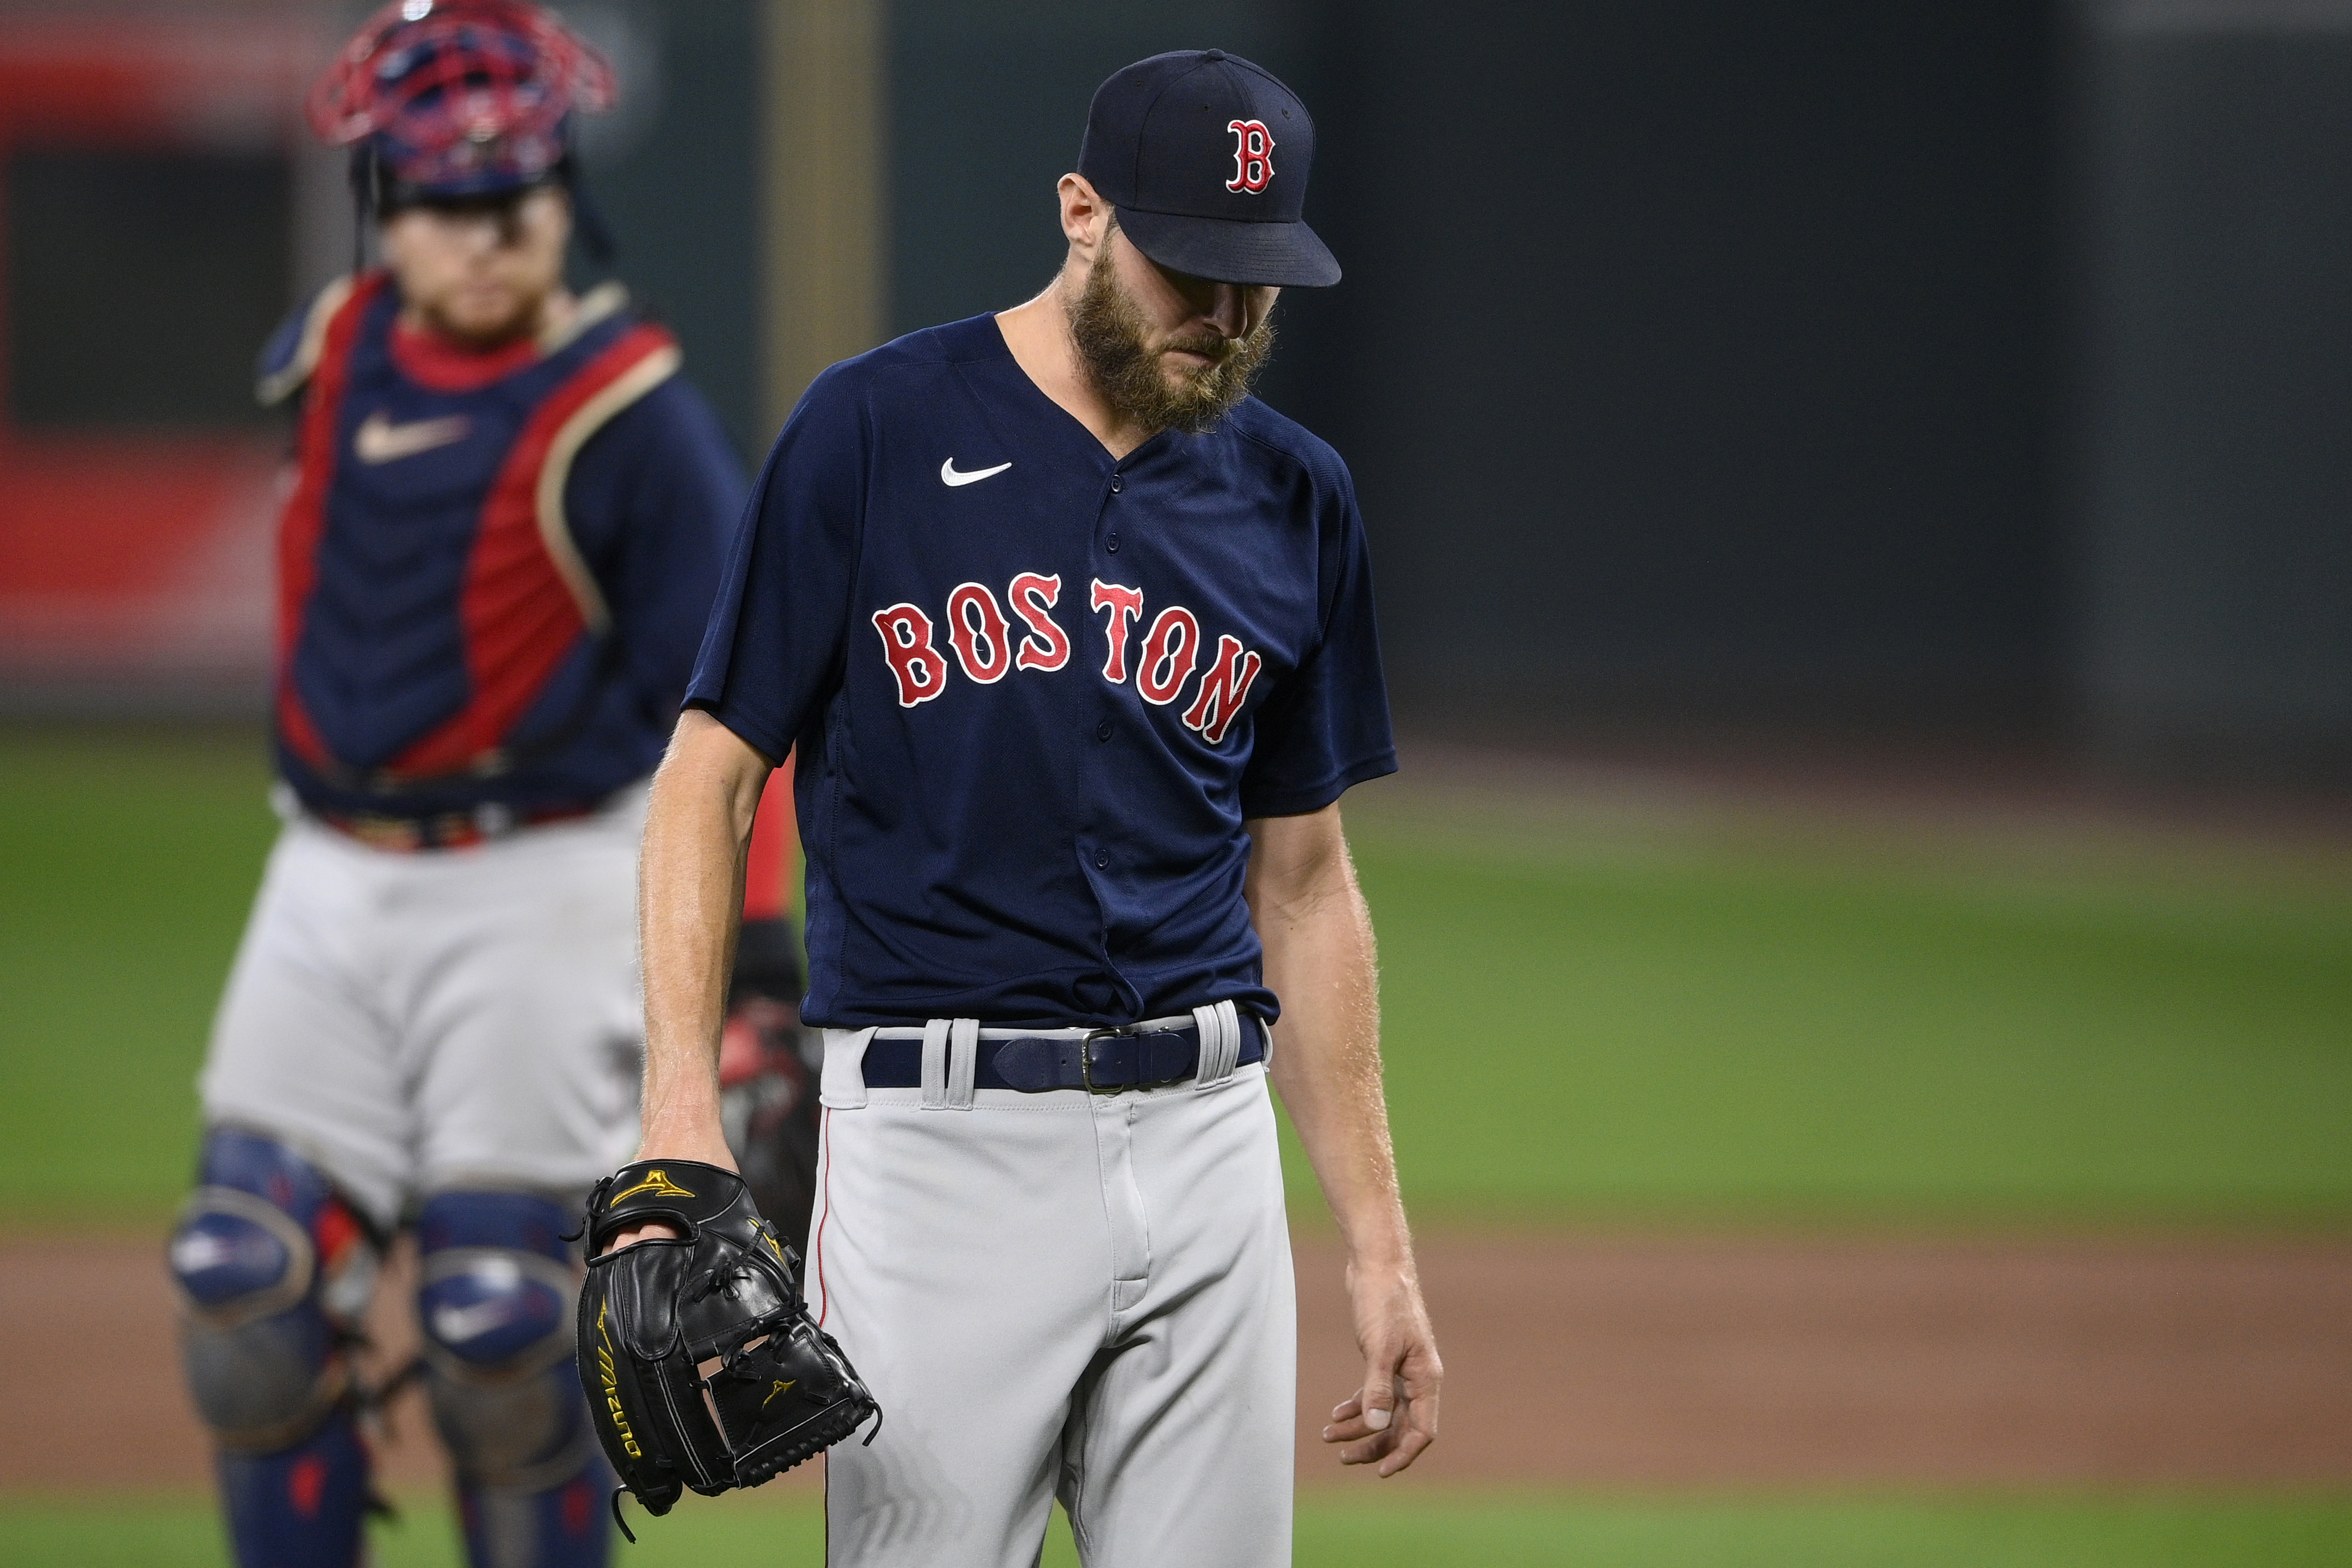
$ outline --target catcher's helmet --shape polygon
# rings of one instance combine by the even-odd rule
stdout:
[[[615,97],[613,71],[606,59],[546,8],[520,0],[394,0],[367,21],[313,88],[305,105],[311,126],[330,144],[353,147],[353,179],[364,202],[380,212],[416,200],[491,196],[571,176],[570,114],[606,109]]]

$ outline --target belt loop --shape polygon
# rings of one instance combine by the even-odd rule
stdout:
[[[947,1107],[948,1051],[951,1020],[945,1019],[929,1019],[923,1024],[920,1102],[922,1109],[940,1109]]]
[[[856,1109],[866,1106],[869,1097],[863,1075],[863,1057],[876,1032],[875,1029],[847,1030],[827,1028],[824,1032],[824,1048],[821,1082],[821,1103],[831,1108]]]
[[[948,1041],[948,1060],[945,1079],[945,1103],[948,1108],[967,1111],[973,1107],[980,1025],[977,1019],[957,1019],[950,1021]]]
[[[1192,1009],[1199,1040],[1194,1089],[1203,1091],[1229,1082],[1236,1068],[1240,1050],[1241,1026],[1235,1004],[1230,999]]]

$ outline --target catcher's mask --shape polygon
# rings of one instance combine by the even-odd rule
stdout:
[[[520,0],[394,0],[370,18],[311,89],[305,105],[311,128],[330,145],[351,147],[352,191],[363,214],[380,219],[408,204],[489,203],[551,183],[572,191],[583,237],[597,253],[610,249],[579,185],[571,116],[608,109],[616,98],[614,76],[607,59],[544,7]]]

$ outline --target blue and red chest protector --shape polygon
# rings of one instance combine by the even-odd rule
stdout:
[[[314,811],[419,817],[498,807],[526,814],[583,809],[650,771],[668,734],[715,589],[725,537],[742,504],[741,473],[707,407],[677,375],[679,352],[667,331],[629,319],[613,296],[591,295],[568,341],[465,354],[400,327],[400,298],[382,273],[331,287],[264,353],[264,397],[308,386],[298,433],[298,476],[281,518],[276,716],[278,765],[298,795]]]

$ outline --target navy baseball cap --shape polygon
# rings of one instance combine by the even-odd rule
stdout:
[[[1297,96],[1268,71],[1219,49],[1164,53],[1128,66],[1104,82],[1092,99],[1077,171],[1117,211],[1120,227],[1148,257],[1171,269],[1222,282],[1299,287],[1330,286],[1342,276],[1338,262],[1301,215],[1316,141],[1313,122]]]

